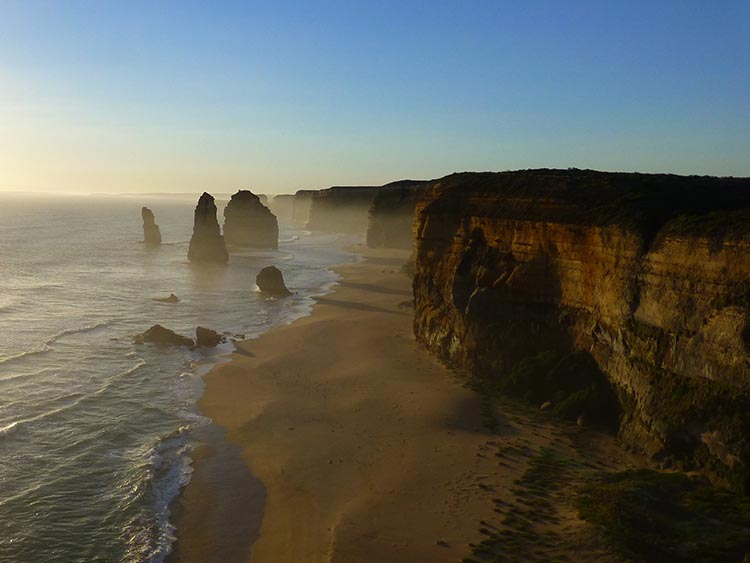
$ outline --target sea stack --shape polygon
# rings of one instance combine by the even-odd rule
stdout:
[[[144,240],[143,242],[147,244],[159,245],[162,241],[159,227],[156,225],[153,212],[148,208],[144,206],[141,211],[143,222]]]
[[[261,292],[276,296],[284,296],[291,295],[291,293],[285,285],[282,273],[279,269],[274,266],[269,266],[262,269],[256,277],[256,284],[261,291]]]
[[[194,228],[188,251],[188,258],[190,262],[199,263],[227,263],[228,255],[217,219],[217,210],[213,196],[205,192],[200,197],[194,213]]]
[[[224,227],[224,236],[228,245],[261,248],[278,248],[278,225],[276,216],[262,203],[260,197],[247,190],[240,190],[232,196],[224,211],[225,222]]]

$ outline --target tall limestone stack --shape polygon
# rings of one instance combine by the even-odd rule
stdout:
[[[261,248],[278,248],[278,225],[276,216],[263,204],[258,196],[247,190],[240,190],[232,196],[224,211],[225,222],[224,227],[224,236],[228,245]]]
[[[228,255],[217,219],[217,210],[213,196],[205,192],[200,197],[194,213],[194,228],[188,251],[188,260],[195,263],[227,263]]]
[[[144,237],[144,243],[148,244],[159,245],[162,241],[159,227],[156,225],[153,212],[148,208],[144,206],[141,212],[142,213]]]

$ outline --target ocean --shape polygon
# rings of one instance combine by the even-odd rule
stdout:
[[[357,239],[305,231],[299,227],[280,224],[280,243],[278,251],[231,251],[227,267],[201,269],[188,264],[186,257],[196,198],[21,195],[0,194],[0,519],[0,562],[161,562],[171,552],[175,532],[170,520],[170,504],[190,478],[195,429],[210,422],[194,406],[202,388],[202,375],[234,348],[231,342],[210,350],[167,349],[133,343],[132,336],[157,323],[192,337],[198,324],[235,337],[251,338],[309,313],[315,296],[326,294],[338,278],[329,266],[356,259],[343,249]],[[270,263],[280,268],[294,296],[282,299],[269,298],[255,291],[255,274]],[[141,205],[153,209],[165,243],[156,248],[142,244]],[[152,300],[174,293],[182,300],[176,305]],[[224,202],[218,199],[220,223]]]

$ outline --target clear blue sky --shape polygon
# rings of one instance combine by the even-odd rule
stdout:
[[[749,0],[611,1],[502,1],[498,0],[193,2],[189,1],[64,1],[6,0],[0,4],[0,189],[111,191],[227,191],[241,187],[271,192],[349,183],[380,183],[401,178],[430,178],[461,170],[498,170],[545,166],[750,176],[750,4]]]

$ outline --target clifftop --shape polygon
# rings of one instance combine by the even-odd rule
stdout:
[[[653,233],[670,221],[677,219],[672,227],[677,230],[695,233],[699,227],[702,232],[720,227],[720,221],[707,221],[699,224],[692,219],[698,216],[711,215],[717,220],[716,212],[727,212],[737,226],[744,222],[745,214],[741,209],[750,210],[750,178],[720,178],[705,176],[683,176],[663,174],[613,173],[585,170],[536,169],[523,171],[492,173],[459,173],[450,175],[431,183],[431,190],[442,195],[435,205],[450,205],[452,198],[459,197],[470,215],[566,223],[578,223],[603,226],[618,225]],[[747,216],[750,223],[750,211]]]

